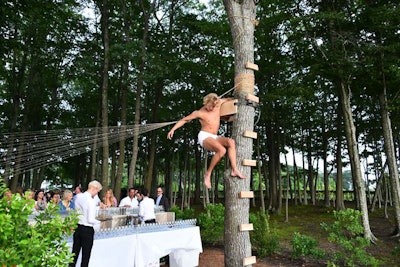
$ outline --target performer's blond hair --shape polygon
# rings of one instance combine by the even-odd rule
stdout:
[[[94,188],[100,191],[102,190],[102,186],[98,181],[94,180],[92,181],[88,184],[88,188]]]
[[[217,103],[219,99],[217,94],[213,93],[210,93],[206,95],[203,99],[203,105],[208,104],[206,103],[212,102],[214,106],[218,104]]]

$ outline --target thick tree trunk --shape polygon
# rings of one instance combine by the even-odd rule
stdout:
[[[350,89],[346,83],[342,80],[339,87],[341,104],[343,112],[344,121],[346,138],[349,154],[353,177],[354,182],[354,186],[358,195],[357,196],[360,205],[360,209],[362,213],[362,222],[364,229],[364,237],[372,241],[372,242],[376,241],[376,237],[373,234],[370,228],[367,201],[366,196],[365,185],[362,177],[359,154],[357,145],[356,132],[356,128],[354,124],[350,98]]]
[[[235,54],[235,96],[239,101],[238,110],[233,123],[232,135],[235,140],[237,149],[237,163],[239,168],[249,179],[238,179],[235,177],[230,177],[230,171],[225,172],[225,229],[224,234],[225,242],[225,266],[234,267],[244,266],[243,260],[251,255],[251,246],[249,232],[245,231],[239,231],[239,225],[249,223],[249,199],[239,199],[238,194],[242,191],[248,191],[250,187],[250,177],[251,167],[244,167],[240,164],[243,159],[252,159],[252,139],[243,137],[242,133],[245,131],[253,131],[254,127],[254,120],[255,112],[254,107],[244,105],[246,94],[254,94],[254,74],[253,70],[244,68],[247,62],[254,63],[254,22],[256,13],[255,0],[249,0],[238,1],[230,0],[224,0],[224,5],[229,19]]]

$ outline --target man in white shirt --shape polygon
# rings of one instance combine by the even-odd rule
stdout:
[[[74,261],[68,266],[75,267],[81,248],[82,250],[82,256],[81,267],[86,267],[89,265],[89,261],[93,244],[94,236],[94,226],[101,224],[96,218],[96,203],[94,198],[102,189],[102,185],[98,181],[94,180],[89,183],[87,191],[83,193],[76,195],[75,202],[74,201],[75,209],[79,215],[78,226],[73,235],[73,244],[72,251],[74,254]]]
[[[147,223],[154,223],[156,222],[155,218],[155,210],[154,212],[155,204],[154,199],[148,197],[148,190],[144,188],[140,190],[140,194],[142,195],[142,201],[140,202],[139,209],[139,215],[144,222]]]
[[[135,196],[137,191],[136,189],[132,187],[133,188],[129,188],[128,192],[128,196],[127,196],[120,201],[119,207],[134,208],[138,208],[138,201]]]

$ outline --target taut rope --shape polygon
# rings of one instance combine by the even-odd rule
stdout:
[[[66,159],[81,154],[89,152],[96,143],[97,148],[102,146],[103,138],[108,138],[109,144],[113,144],[138,134],[142,134],[177,122],[176,121],[171,122],[155,123],[134,125],[116,126],[109,127],[106,133],[102,133],[102,127],[95,128],[62,129],[56,130],[8,133],[2,133],[0,137],[0,168],[4,170],[6,162],[11,162],[13,172],[21,173],[28,170],[41,167],[56,162],[61,162]],[[8,151],[10,147],[12,151]]]

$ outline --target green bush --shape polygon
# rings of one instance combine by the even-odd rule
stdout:
[[[76,226],[78,221],[77,216],[74,214],[62,219],[58,213],[59,207],[55,205],[49,205],[48,208],[35,219],[35,224],[31,225],[28,218],[32,213],[34,206],[34,200],[24,198],[18,194],[13,194],[10,199],[3,197],[0,200],[0,261],[3,266],[34,267],[40,266],[51,267],[68,266],[68,263],[72,261],[72,253],[70,248],[66,243],[65,236],[70,235]],[[2,196],[7,190],[3,183],[0,184],[0,196]]]
[[[270,229],[268,214],[264,212],[260,211],[255,214],[251,213],[249,219],[251,223],[253,223],[254,230],[250,232],[250,238],[253,250],[257,251],[259,258],[263,258],[276,252],[279,248],[279,241],[278,237],[275,232]]]
[[[328,241],[337,245],[341,249],[333,255],[333,263],[346,266],[379,266],[380,262],[366,252],[366,248],[371,244],[369,239],[363,237],[364,230],[361,221],[361,217],[362,213],[360,211],[352,209],[348,209],[340,211],[334,211],[334,215],[336,220],[331,226],[324,223],[321,224],[322,228],[329,233]]]
[[[206,212],[199,214],[198,219],[198,223],[200,227],[202,240],[206,242],[215,242],[223,240],[224,228],[224,213],[225,207],[221,204],[207,204],[206,208]]]
[[[178,220],[183,219],[181,220],[187,219],[191,219],[195,218],[195,210],[191,208],[187,208],[183,210],[176,206],[172,206],[169,211],[175,213],[175,219]]]
[[[292,241],[291,239],[291,244],[294,252],[293,253],[293,257],[297,258],[303,256],[310,256],[316,258],[322,258],[326,255],[325,254],[322,250],[317,247],[318,243],[315,239],[309,236],[301,234],[302,233],[295,232]]]

